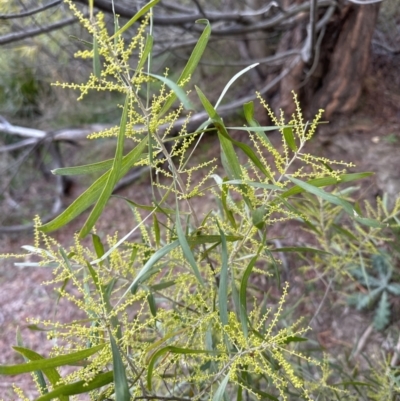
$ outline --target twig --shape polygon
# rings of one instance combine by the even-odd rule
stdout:
[[[390,365],[392,367],[396,367],[399,359],[400,349],[400,334],[399,337],[396,347],[395,345],[394,353],[391,360]]]
[[[357,345],[357,347],[353,355],[352,354],[352,358],[357,358],[359,355],[363,350],[367,341],[373,330],[373,326],[371,323],[361,337]]]
[[[72,17],[56,22],[56,23],[38,28],[28,30],[18,33],[14,33],[6,35],[0,37],[0,45],[8,44],[11,43],[36,36],[53,31],[78,22],[77,17]]]
[[[45,10],[53,7],[63,2],[61,1],[63,0],[54,0],[54,1],[37,8],[19,13],[13,14],[0,14],[0,20],[4,20],[11,19],[21,18],[33,15],[41,12]]]

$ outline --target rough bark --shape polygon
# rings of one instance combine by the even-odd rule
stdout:
[[[379,4],[361,5],[350,3],[340,5],[326,27],[321,44],[315,55],[317,59],[314,65],[312,61],[309,66],[300,59],[290,73],[280,83],[273,100],[273,105],[283,109],[287,113],[292,113],[294,109],[291,91],[294,90],[299,96],[308,116],[315,114],[321,108],[325,109],[325,117],[330,118],[337,113],[350,113],[356,109],[363,89],[363,82],[369,63],[370,47],[379,9]],[[282,37],[278,51],[286,51],[305,41],[308,16],[301,17],[291,30],[285,33]],[[289,60],[283,68],[288,67],[293,60]]]
[[[339,34],[330,59],[329,66],[323,79],[321,88],[318,89],[312,102],[312,109],[323,108],[326,110],[326,116],[330,117],[335,113],[349,113],[355,110],[361,95],[363,86],[363,82],[369,63],[371,42],[376,22],[379,9],[379,3],[375,4],[363,5],[350,4],[342,9],[339,18]]]

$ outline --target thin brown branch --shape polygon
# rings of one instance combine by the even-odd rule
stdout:
[[[0,37],[0,45],[3,45],[23,40],[24,39],[29,38],[53,31],[78,22],[78,20],[76,17],[72,17],[57,22],[53,24],[45,26],[38,28],[31,29],[17,33],[8,34]]]
[[[20,13],[10,14],[0,14],[0,20],[14,19],[21,18],[29,16],[36,14],[53,7],[62,3],[62,0],[54,0],[54,1],[37,8],[25,11]]]
[[[277,15],[269,19],[265,19],[257,23],[254,22],[254,17],[266,14],[271,8],[270,4],[254,12],[216,12],[204,10],[204,14],[200,13],[193,9],[187,10],[189,12],[178,15],[154,15],[153,20],[154,24],[160,26],[171,26],[193,24],[197,20],[205,17],[211,22],[236,22],[237,25],[227,28],[218,29],[213,31],[213,35],[235,35],[267,29],[278,25],[292,16],[310,9],[310,4],[308,2],[297,6],[293,6]],[[120,4],[114,4],[115,8],[115,13],[126,18],[132,18],[137,10],[130,7],[126,7]],[[106,0],[96,0],[95,5],[98,9],[112,14],[112,4]],[[337,3],[333,0],[319,0],[316,7],[325,7]],[[87,0],[74,0],[75,2],[87,5]]]

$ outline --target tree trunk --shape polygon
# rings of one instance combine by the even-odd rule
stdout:
[[[289,113],[293,112],[294,108],[291,91],[294,90],[299,96],[302,104],[308,117],[312,116],[321,108],[325,110],[325,117],[330,118],[337,113],[350,113],[355,110],[362,92],[363,82],[369,63],[370,46],[379,10],[379,3],[364,5],[349,3],[338,8],[326,28],[319,50],[315,55],[315,64],[308,65],[299,58],[297,64],[285,78],[281,81],[273,103]],[[308,21],[308,16],[304,16],[291,30],[284,34],[281,40],[279,51],[288,50],[305,40]],[[289,68],[293,60],[289,60],[282,68]]]

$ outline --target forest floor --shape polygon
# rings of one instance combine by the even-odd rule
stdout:
[[[322,129],[311,142],[307,150],[311,153],[337,160],[351,161],[358,166],[351,171],[373,171],[375,175],[360,182],[360,198],[372,199],[385,192],[394,198],[400,191],[400,84],[394,89],[392,76],[381,67],[382,61],[377,58],[372,66],[358,110],[350,116],[341,117]],[[52,286],[43,286],[42,282],[52,280],[52,271],[47,268],[16,267],[14,258],[0,260],[0,364],[22,363],[22,358],[12,350],[11,346],[16,344],[16,333],[19,328],[25,346],[46,356],[54,342],[46,340],[46,332],[33,331],[28,328],[27,318],[39,318],[43,320],[51,320],[55,316],[60,320],[66,322],[84,317],[74,306],[61,300],[55,311],[56,295]],[[329,350],[339,347],[349,350],[368,328],[370,320],[363,314],[348,310],[343,304],[338,303],[332,298],[322,307],[313,326],[316,338],[322,346]],[[129,231],[133,222],[131,210],[112,199],[96,229],[100,234],[111,233],[117,229],[121,235]],[[7,401],[17,399],[11,390],[13,382],[25,390],[29,399],[34,399],[36,394],[29,374],[18,377],[2,377],[0,381],[0,399]],[[19,253],[22,245],[33,244],[32,234],[19,234],[0,236],[0,253]],[[150,199],[149,185],[142,179],[121,191],[120,195],[145,203],[144,199]],[[63,244],[71,240],[72,234],[79,229],[87,215],[85,214],[69,225],[68,229],[55,234],[56,239]],[[300,294],[304,289],[304,278],[298,273],[292,272],[290,278],[293,295]],[[211,144],[203,148],[197,157],[207,160],[218,155],[218,147]],[[282,236],[293,242],[301,241],[291,227],[286,225],[280,228]],[[369,340],[369,347],[381,347],[383,342],[387,340],[382,334],[374,333]],[[309,308],[317,308],[325,292],[317,291],[314,299],[310,299]],[[83,183],[76,183],[68,200],[72,201],[85,187]],[[271,139],[276,147],[280,146],[278,135],[272,135]],[[87,150],[79,149],[83,154]]]

